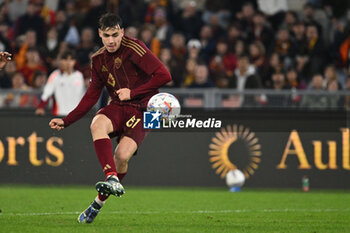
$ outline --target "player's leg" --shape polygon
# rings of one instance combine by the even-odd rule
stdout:
[[[102,167],[102,168],[106,175],[106,184],[103,185],[109,188],[100,193],[86,210],[80,214],[78,218],[78,222],[83,223],[83,222],[90,223],[92,222],[99,212],[99,211],[103,206],[107,198],[110,193],[115,194],[113,193],[123,194],[124,190],[117,177],[117,173],[113,157],[113,153],[112,144],[108,134],[113,132],[113,125],[110,119],[106,116],[102,114],[99,114],[94,117],[90,127],[96,153]]]
[[[125,137],[122,137],[115,151],[114,158],[115,163],[118,174],[118,177],[120,181],[123,179],[127,172],[128,168],[128,162],[132,156],[133,156],[136,151],[138,147],[136,142],[131,138],[127,136],[123,136]]]
[[[131,138],[126,136],[123,136],[120,140],[116,149],[114,159],[116,169],[118,173],[117,177],[118,177],[120,181],[123,179],[127,171],[127,167],[129,159],[130,159],[137,149],[137,145],[135,141]],[[99,193],[99,197],[101,198],[101,194],[104,195],[101,193],[108,194],[112,194],[118,196],[120,196],[124,193],[119,194],[119,193],[116,194],[109,191],[108,179],[104,182],[100,182],[96,184],[96,188]],[[105,199],[107,199],[107,196],[105,196]]]

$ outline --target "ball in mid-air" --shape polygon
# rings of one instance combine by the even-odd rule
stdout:
[[[171,94],[167,93],[159,93],[153,96],[152,96],[147,105],[147,111],[155,112],[159,111],[162,115],[161,116],[162,121],[164,119],[168,120],[170,119],[174,119],[180,114],[181,108],[180,104],[177,98]]]

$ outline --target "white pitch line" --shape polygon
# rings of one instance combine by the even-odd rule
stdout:
[[[316,213],[325,212],[350,212],[350,208],[344,209],[291,209],[285,208],[287,209],[263,209],[259,210],[249,209],[244,209],[222,210],[204,210],[182,211],[112,211],[100,212],[106,214],[127,214],[134,215],[132,214],[143,215],[169,214],[209,214],[232,213],[257,213],[290,212],[318,212]],[[0,217],[3,216],[34,216],[57,215],[74,215],[82,213],[78,211],[72,212],[54,212],[32,213],[0,213]]]

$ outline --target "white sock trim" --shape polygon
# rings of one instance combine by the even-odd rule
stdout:
[[[95,198],[95,202],[99,205],[101,206],[101,209],[105,203],[105,201],[101,201],[98,196]]]

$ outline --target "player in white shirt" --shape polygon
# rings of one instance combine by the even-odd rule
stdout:
[[[45,107],[51,97],[54,97],[54,102],[52,112],[53,115],[65,116],[70,112],[77,106],[85,92],[84,79],[82,74],[80,71],[74,70],[74,66],[76,62],[75,54],[71,51],[67,51],[62,54],[59,60],[60,69],[53,71],[49,77],[47,82],[44,88],[43,93],[41,97],[41,101],[36,110],[36,115],[41,115],[45,114]]]

